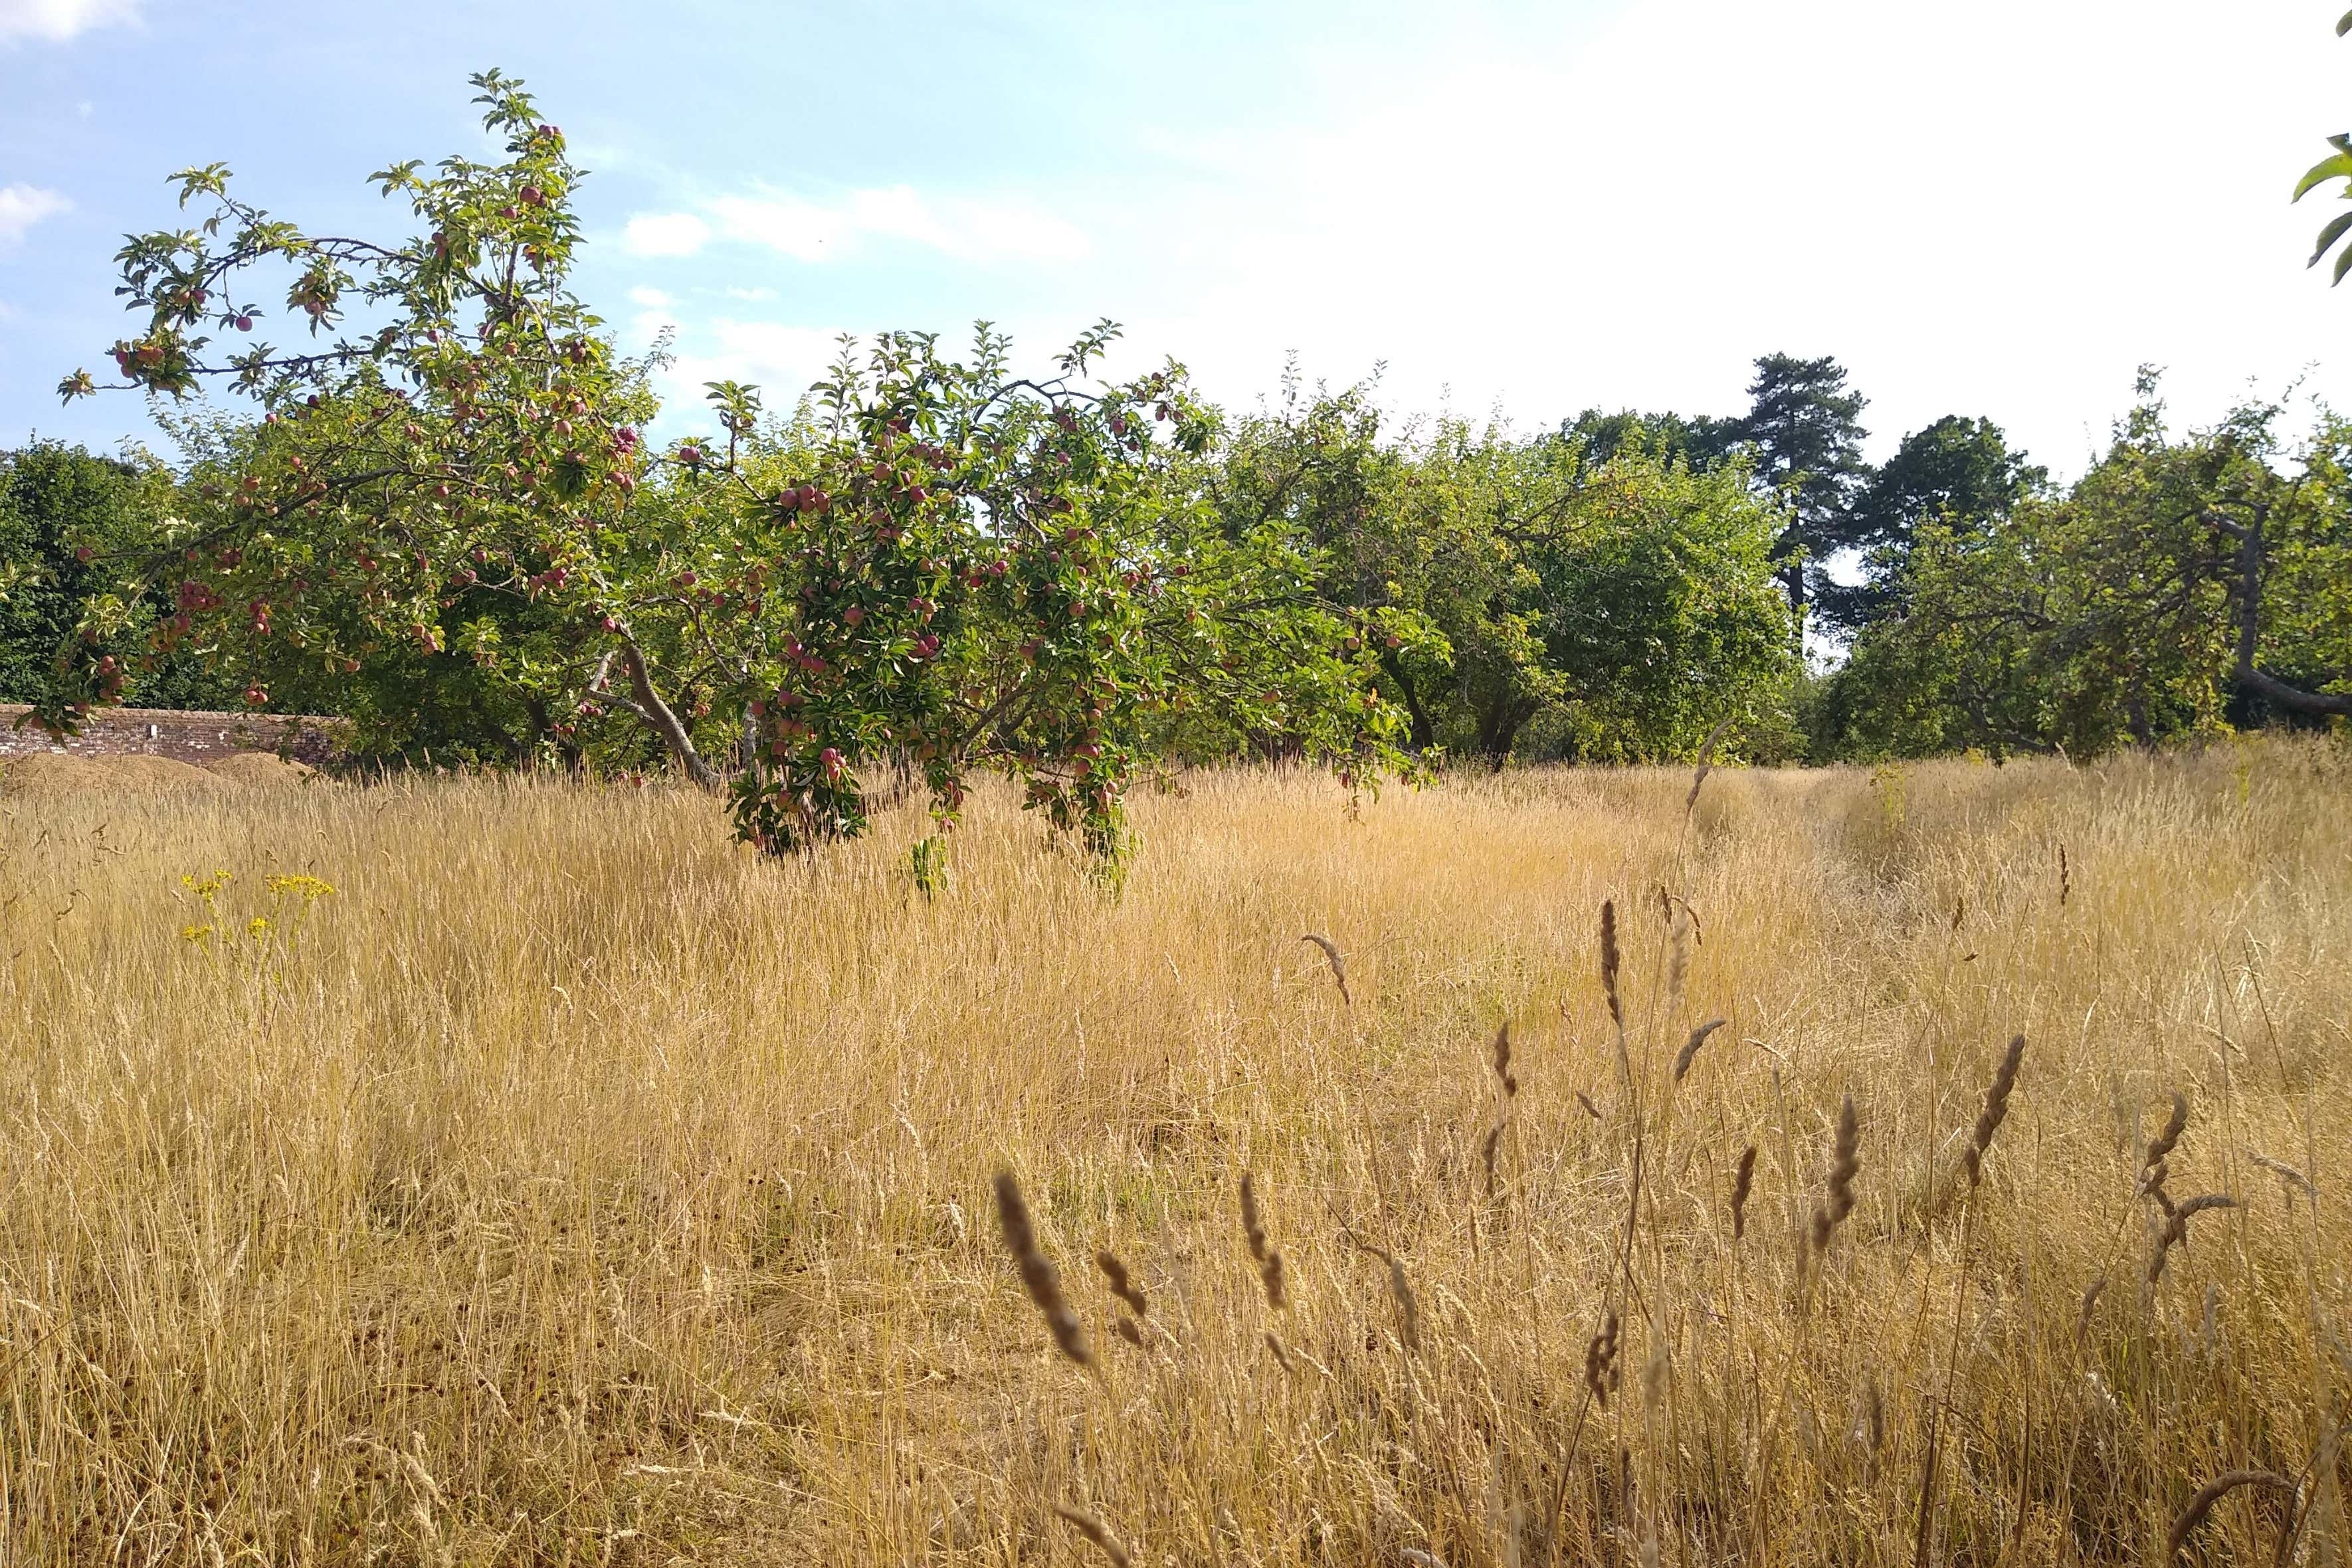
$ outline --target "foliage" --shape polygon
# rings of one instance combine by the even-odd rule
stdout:
[[[2275,405],[2243,407],[2210,429],[2171,437],[2151,377],[2142,378],[2142,399],[2104,459],[2062,497],[2027,499],[2004,523],[1982,528],[1948,515],[1919,528],[1905,565],[1903,602],[1891,616],[1866,628],[1822,700],[1821,745],[1835,753],[1915,755],[1968,748],[2086,754],[2282,713],[2311,720],[2352,710],[2352,493],[2344,481],[2347,431],[2333,418],[2284,473]]]
[[[1919,527],[1937,519],[1963,531],[1980,531],[1999,525],[2021,500],[2046,487],[2048,472],[2009,447],[2005,434],[1989,419],[1948,416],[1906,437],[1888,460],[1873,471],[1855,496],[1842,531],[1846,545],[1864,552],[1863,582],[1849,584],[1823,579],[1814,590],[1825,619],[1850,633],[1887,614],[1901,595],[1903,571]]]
[[[1415,744],[1500,763],[1514,755],[1631,760],[1686,756],[1722,717],[1750,716],[1780,700],[1790,672],[1786,610],[1769,585],[1777,510],[1748,488],[1744,465],[1728,461],[1703,474],[1643,440],[1622,440],[1606,459],[1595,460],[1580,437],[1519,437],[1506,427],[1447,419],[1385,442],[1366,386],[1303,397],[1293,378],[1281,405],[1238,428],[1216,482],[1221,509],[1231,519],[1283,511],[1329,548],[1331,595],[1359,608],[1379,637],[1381,664],[1411,717]]]
[[[172,541],[179,501],[171,474],[144,454],[109,459],[61,443],[37,441],[0,456],[0,701],[37,703],[54,688],[60,659],[69,664],[80,658],[79,630],[91,617],[104,617],[143,632],[171,611],[169,601],[157,594],[119,595],[102,557]],[[100,654],[91,660],[87,679],[111,698],[164,707],[211,707],[236,689],[187,654],[126,658]]]
[[[2345,188],[2338,194],[2342,200],[2352,201],[2352,132],[2327,137],[2333,153],[2309,169],[2297,183],[2292,199],[2296,202],[2315,189],[2340,177],[2346,181]],[[2321,229],[2307,266],[2316,267],[2352,230],[2352,213],[2345,213],[2331,220]],[[2352,244],[2338,251],[2330,283],[2338,285],[2352,269]],[[2352,12],[2347,12],[2337,22],[2336,31],[2339,37],[2352,31]]]
[[[1577,444],[1587,467],[1598,467],[1632,449],[1681,463],[1696,470],[1705,470],[1734,453],[1742,443],[1738,419],[1706,416],[1686,416],[1672,412],[1638,412],[1628,408],[1610,414],[1593,406],[1559,425],[1560,437]]]

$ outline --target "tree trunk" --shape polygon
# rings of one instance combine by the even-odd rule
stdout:
[[[1392,651],[1381,656],[1382,668],[1396,683],[1402,694],[1411,720],[1411,744],[1415,751],[1426,751],[1435,745],[1433,726],[1411,679],[1406,675],[1400,660]]]
[[[1803,556],[1796,556],[1789,560],[1781,568],[1780,578],[1798,624],[1798,635],[1801,640],[1809,600],[1809,586],[1806,569],[1808,563]]]
[[[1538,705],[1507,696],[1498,700],[1496,705],[1480,717],[1478,746],[1494,771],[1499,773],[1506,765],[1518,731],[1537,710]]]
[[[2257,694],[2273,706],[2306,716],[2352,716],[2352,696],[2305,691],[2261,670],[2256,663],[2263,589],[2263,531],[2267,521],[2268,506],[2255,507],[2250,522],[2242,524],[2210,513],[2208,517],[2240,542],[2237,594],[2239,622],[2234,677],[2239,685]]]
[[[635,701],[629,705],[662,739],[693,781],[703,788],[716,790],[724,787],[723,776],[700,756],[682,721],[655,689],[642,653],[633,642],[623,645],[623,656],[631,681]]]

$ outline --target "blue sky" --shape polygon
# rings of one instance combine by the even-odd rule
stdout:
[[[526,79],[594,175],[581,193],[593,239],[583,286],[632,348],[674,327],[677,405],[721,374],[761,382],[785,404],[842,332],[998,321],[1039,358],[1099,315],[1129,324],[1122,369],[1175,354],[1228,402],[1270,394],[1293,351],[1309,376],[1346,383],[1385,364],[1383,400],[1402,413],[1497,411],[1531,428],[1592,404],[1732,412],[1758,353],[1836,353],[1868,395],[1874,448],[1948,412],[1991,416],[2059,471],[2075,471],[2126,402],[2136,364],[2165,364],[2174,409],[2189,419],[2294,384],[2352,406],[2352,296],[2301,265],[2332,203],[2286,204],[2293,179],[2352,118],[2352,47],[2329,32],[2343,0],[1589,0],[1536,4],[244,4],[210,0],[0,0],[0,445],[37,430],[106,447],[148,430],[140,405],[116,397],[62,410],[49,388],[120,334],[110,258],[122,233],[173,221],[163,177],[185,163],[228,162],[247,196],[299,223],[381,232],[400,221],[363,178],[394,159],[479,149],[464,75],[492,64]]]

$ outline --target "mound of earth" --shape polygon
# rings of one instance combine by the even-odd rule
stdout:
[[[263,786],[301,784],[316,775],[317,770],[305,763],[264,752],[237,752],[203,764],[211,773],[243,784]]]
[[[85,755],[58,752],[41,752],[0,760],[0,795],[21,798],[64,798],[84,794],[147,795],[228,790],[239,787],[238,780],[174,759],[143,755]]]

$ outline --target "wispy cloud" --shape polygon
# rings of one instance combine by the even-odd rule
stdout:
[[[72,203],[62,195],[27,184],[14,184],[0,187],[0,248],[8,248],[20,242],[35,225],[48,217],[70,210]]]
[[[136,20],[138,0],[0,0],[0,41],[29,37],[61,43],[89,28]]]
[[[802,327],[775,322],[719,318],[692,331],[688,344],[656,377],[656,387],[671,415],[690,426],[703,405],[706,384],[727,379],[761,387],[772,409],[785,413],[807,384],[831,367],[839,352],[839,331],[835,329]],[[664,323],[650,315],[639,317],[638,328],[649,337]]]
[[[709,220],[693,212],[638,215],[627,224],[623,241],[639,256],[679,257],[696,254],[715,235],[730,242],[765,247],[803,262],[821,262],[846,255],[876,241],[894,241],[929,248],[959,260],[983,264],[1008,261],[1075,261],[1092,252],[1086,234],[1066,220],[1029,204],[965,198],[932,198],[905,185],[852,191],[837,202],[819,202],[769,189],[716,198],[701,205]]]

